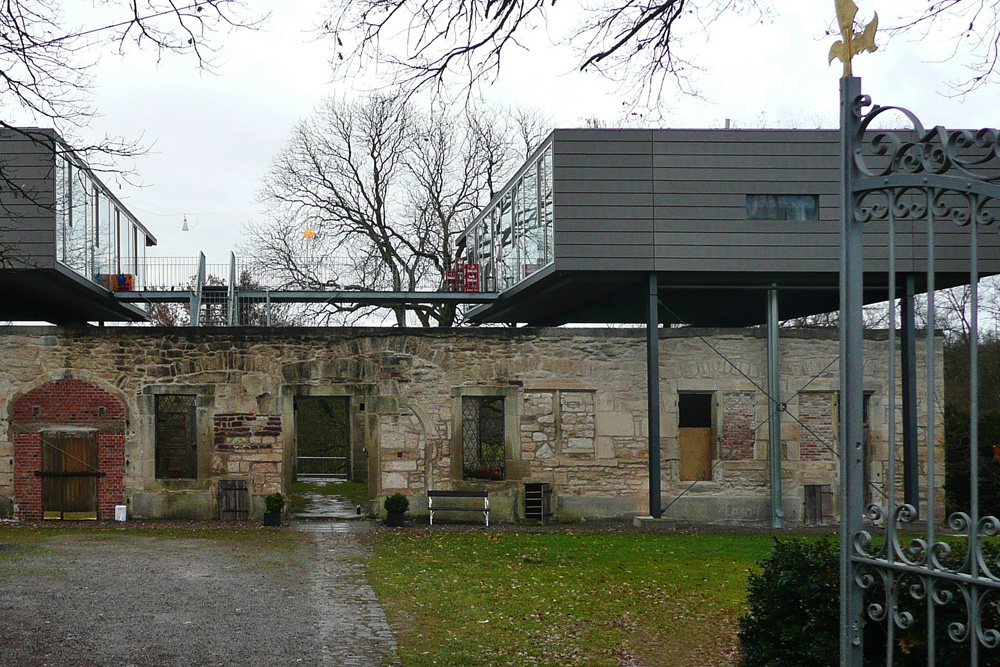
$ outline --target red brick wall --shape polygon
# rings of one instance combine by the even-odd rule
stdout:
[[[745,391],[724,393],[722,402],[723,416],[722,432],[719,447],[719,457],[729,460],[753,460],[755,434],[754,429],[754,420],[757,396],[755,392]]]
[[[124,432],[125,406],[119,399],[103,389],[84,381],[68,378],[47,383],[34,389],[15,401],[11,409],[14,452],[14,498],[18,518],[31,521],[42,519],[42,479],[35,474],[41,467],[41,430],[58,430],[59,426],[88,426],[98,429],[98,469],[105,475],[98,478],[98,520],[113,520],[115,505],[124,504],[125,437]]]
[[[832,460],[835,443],[834,394],[830,392],[806,392],[799,395],[799,419],[802,423],[799,440],[801,460]]]

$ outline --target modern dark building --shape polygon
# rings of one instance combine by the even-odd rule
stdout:
[[[837,130],[705,130],[570,129],[553,131],[459,239],[466,261],[481,264],[482,284],[501,293],[497,302],[473,309],[469,317],[480,322],[521,322],[533,325],[645,321],[650,276],[655,276],[661,307],[659,322],[711,326],[742,326],[764,323],[768,289],[779,288],[779,319],[838,310],[840,193],[839,136]],[[965,283],[968,257],[962,228],[937,231],[937,288]],[[874,221],[866,242],[866,302],[886,301],[885,222]],[[897,267],[916,276],[916,291],[922,291],[926,240],[904,223],[896,228]],[[982,266],[990,273],[1000,272],[1000,243],[981,248]]]
[[[114,297],[113,292],[119,288],[138,289],[142,285],[146,248],[156,244],[156,239],[127,209],[78,154],[54,130],[33,128],[0,129],[0,310],[0,319],[48,321],[59,325],[95,321],[144,321],[145,312]]]

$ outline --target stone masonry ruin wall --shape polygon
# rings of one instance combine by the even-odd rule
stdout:
[[[425,512],[428,489],[489,489],[498,520],[523,517],[523,483],[551,482],[557,518],[618,517],[647,513],[648,490],[644,331],[636,329],[204,329],[8,327],[0,330],[0,413],[6,426],[0,432],[0,500],[16,501],[14,446],[32,426],[12,421],[15,401],[43,383],[69,379],[84,381],[118,397],[125,406],[123,484],[131,517],[217,517],[216,491],[219,479],[246,479],[258,513],[263,495],[288,488],[295,444],[294,399],[298,396],[337,396],[350,398],[350,429],[357,475],[368,482],[374,500],[398,491],[410,496],[415,513]],[[670,517],[698,522],[751,522],[768,520],[766,358],[764,330],[664,329],[660,338],[662,495]],[[839,386],[836,331],[792,330],[781,330],[781,392],[788,409],[782,420],[783,476],[786,521],[801,522],[806,484],[824,487],[824,518],[835,521],[837,504],[836,399]],[[461,400],[469,396],[503,396],[505,479],[462,479]],[[192,479],[157,479],[155,464],[156,396],[193,394],[198,476]],[[678,393],[712,394],[712,466],[709,478],[694,483],[679,480]],[[876,332],[867,343],[865,391],[870,393],[871,479],[881,485],[887,453],[886,343]],[[918,410],[921,429],[928,421],[922,388]],[[940,405],[934,412],[940,443],[943,436]],[[27,502],[16,514],[28,519]]]

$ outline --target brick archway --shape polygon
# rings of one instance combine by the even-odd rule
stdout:
[[[113,519],[115,505],[124,504],[125,440],[125,404],[112,394],[88,382],[71,378],[50,381],[31,390],[13,402],[10,411],[11,427],[10,436],[14,449],[14,490],[15,517],[34,522],[43,518],[42,491],[42,433],[82,429],[96,433],[97,449],[97,468],[101,476],[97,480],[97,519],[102,520]]]

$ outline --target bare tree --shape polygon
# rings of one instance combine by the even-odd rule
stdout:
[[[496,78],[508,53],[526,48],[526,41],[544,31],[552,41],[569,44],[577,53],[579,70],[597,72],[641,91],[650,103],[658,102],[665,92],[693,92],[688,73],[697,69],[694,57],[685,52],[682,37],[706,30],[722,15],[743,14],[748,28],[766,18],[772,10],[767,0],[594,0],[586,3],[556,2],[549,0],[327,0],[326,21],[320,26],[335,42],[334,64],[348,76],[373,61],[396,76],[393,82],[410,90],[456,82],[466,85]],[[970,53],[974,59],[968,77],[953,83],[959,94],[1000,78],[1000,0],[944,0],[915,4],[911,15],[890,26],[884,22],[882,34],[915,34],[953,42],[954,53]],[[821,10],[833,18],[832,5]]]
[[[395,291],[434,290],[441,286],[445,272],[456,263],[454,239],[504,183],[511,170],[523,160],[526,146],[535,143],[542,116],[494,109],[457,116],[445,112],[419,113],[400,97],[378,94],[361,101],[329,100],[313,117],[298,124],[264,182],[260,198],[271,207],[273,222],[248,226],[247,254],[256,258],[256,270],[272,274],[269,282],[281,287]],[[458,316],[451,306],[410,305],[393,308],[391,315],[398,326],[408,324],[408,314],[422,326],[451,326]],[[336,312],[341,321],[355,321],[374,312],[372,308],[330,306],[325,313]]]
[[[954,93],[964,94],[986,84],[1000,82],[1000,0],[939,0],[915,9],[910,17],[885,30],[886,34],[894,35],[915,33],[920,37],[930,37],[937,41],[950,41],[954,54],[967,53],[974,59],[968,65],[968,75],[951,82]]]
[[[523,40],[530,32],[554,26],[556,12],[572,12],[563,16],[579,21],[576,28],[561,36],[578,51],[580,69],[596,71],[618,80],[639,83],[653,98],[658,98],[667,79],[684,86],[690,63],[676,52],[679,34],[701,29],[724,12],[748,12],[759,18],[767,7],[761,0],[664,0],[651,2],[638,0],[605,0],[581,5],[538,0],[328,0],[327,20],[321,28],[336,40],[335,62],[349,72],[364,65],[369,57],[393,68],[398,77],[395,82],[409,90],[446,83],[453,77],[462,77],[466,83],[497,77],[505,54],[523,47]]]
[[[64,15],[60,3],[55,0],[13,0],[0,4],[0,103],[8,116],[16,109],[26,112],[39,122],[48,122],[63,132],[85,124],[94,114],[86,98],[92,85],[92,69],[102,52],[112,48],[123,55],[130,46],[154,49],[160,57],[167,52],[192,55],[200,66],[209,66],[213,45],[210,38],[221,30],[241,26],[254,27],[258,21],[245,18],[241,0],[190,0],[182,3],[175,0],[107,0],[102,4],[111,10],[98,15],[112,17],[111,22],[87,27],[70,26]]]

